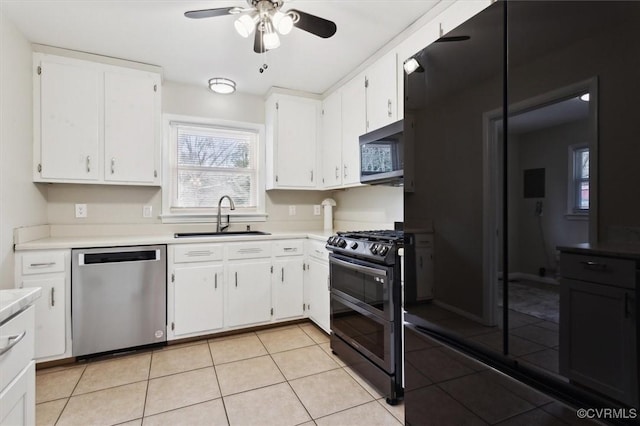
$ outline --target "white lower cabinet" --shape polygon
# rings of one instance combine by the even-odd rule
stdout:
[[[266,260],[230,262],[227,269],[227,300],[225,320],[225,326],[233,327],[264,323],[271,320],[271,259]]]
[[[22,426],[35,424],[35,364],[33,360],[34,352],[34,316],[35,308],[32,305],[0,325],[0,335],[3,341],[1,348],[3,353],[0,357],[0,425]]]
[[[307,260],[305,269],[304,284],[304,298],[308,317],[326,332],[330,334],[330,306],[329,301],[330,297],[329,282],[329,253],[325,247],[325,242],[313,240],[307,240]]]
[[[35,301],[36,318],[35,329],[35,358],[40,361],[47,361],[70,356],[70,289],[70,255],[69,250],[53,250],[49,251],[35,251],[16,254],[15,271],[15,288],[29,288],[38,287],[42,288],[41,297]]]
[[[302,317],[304,314],[304,249],[304,240],[286,240],[273,243],[274,263],[272,281],[274,316],[274,320],[282,320]]]

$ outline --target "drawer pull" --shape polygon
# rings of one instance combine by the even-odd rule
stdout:
[[[0,349],[0,356],[4,354],[9,351],[21,341],[25,336],[27,332],[26,330],[22,332],[22,333],[14,335],[8,336],[7,341],[8,345]]]
[[[208,250],[202,250],[198,251],[191,251],[187,252],[187,256],[191,257],[196,256],[208,256],[212,254],[212,252]]]
[[[33,268],[41,268],[48,267],[56,265],[56,262],[45,262],[41,263],[31,263],[29,266]]]
[[[55,289],[53,286],[51,289],[50,302],[51,300],[51,307],[54,307],[55,305]]]
[[[583,266],[584,265],[585,270],[586,269],[597,271],[605,271],[609,269],[607,265],[608,264],[592,261],[582,261],[580,262]]]

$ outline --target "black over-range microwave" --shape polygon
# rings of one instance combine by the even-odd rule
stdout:
[[[375,184],[398,185],[403,185],[404,162],[403,119],[386,126],[360,136],[359,138],[360,152],[360,182],[366,184]]]

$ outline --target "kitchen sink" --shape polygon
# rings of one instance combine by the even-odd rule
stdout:
[[[214,232],[198,232],[176,233],[174,234],[174,238],[183,238],[206,237],[231,236],[256,235],[271,235],[270,233],[261,231],[254,231],[250,230],[248,231],[236,231]]]

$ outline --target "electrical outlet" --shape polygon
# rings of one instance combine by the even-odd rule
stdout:
[[[87,205],[85,204],[75,204],[75,217],[78,218],[86,218],[87,216]]]
[[[321,205],[314,205],[313,208],[313,214],[316,215],[321,215]]]
[[[294,205],[290,205],[289,208],[289,215],[291,216],[295,216],[296,214],[296,206]]]
[[[152,206],[150,205],[146,205],[144,206],[143,207],[143,218],[151,218],[152,216]]]

